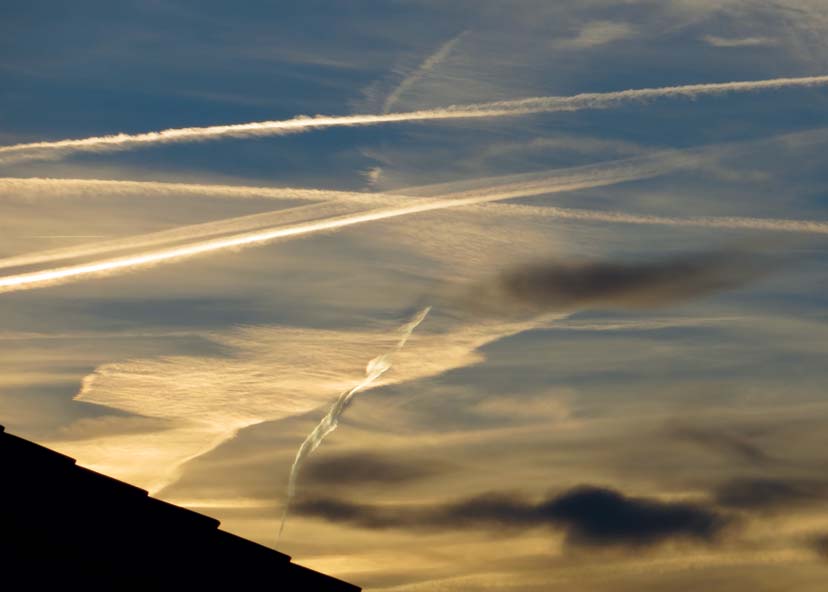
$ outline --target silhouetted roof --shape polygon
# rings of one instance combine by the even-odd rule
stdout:
[[[348,592],[360,591],[358,587],[292,563],[289,556],[219,529],[219,520],[151,497],[147,491],[77,465],[74,459],[8,433],[0,426],[0,587],[7,589],[53,589],[80,586],[82,590],[175,589],[187,590],[216,588]]]

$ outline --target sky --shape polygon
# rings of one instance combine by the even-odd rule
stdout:
[[[149,0],[55,2],[11,0],[3,3],[0,38],[0,421],[7,430],[73,456],[82,464],[219,519],[225,529],[287,553],[297,562],[378,592],[528,591],[818,591],[828,575],[828,459],[825,454],[828,273],[828,171],[828,6],[821,0],[399,0],[244,2]]]

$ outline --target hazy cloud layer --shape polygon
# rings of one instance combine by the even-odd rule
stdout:
[[[427,463],[423,461],[416,463],[411,460],[404,461],[375,453],[361,452],[310,457],[303,470],[303,478],[309,486],[317,486],[338,487],[356,484],[403,484],[439,475],[448,469],[432,461]]]
[[[774,457],[747,437],[741,434],[698,426],[680,425],[670,430],[676,437],[688,441],[705,448],[751,464],[760,465],[766,465],[775,461]]]

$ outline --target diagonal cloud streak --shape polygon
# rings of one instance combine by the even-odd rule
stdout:
[[[23,254],[0,259],[0,269],[10,268],[91,256],[100,256],[121,251],[151,247],[204,239],[208,237],[249,231],[253,229],[306,221],[324,216],[341,215],[355,209],[360,203],[345,203],[332,200],[326,203],[307,205],[197,224],[181,226],[166,230],[121,238]]]
[[[442,45],[432,54],[427,57],[414,71],[407,75],[387,97],[384,102],[383,107],[383,113],[388,113],[391,109],[407,91],[426,76],[436,67],[448,58],[458,43],[470,33],[466,30],[453,37]]]
[[[148,145],[203,141],[211,139],[257,137],[283,135],[330,127],[375,125],[392,123],[517,116],[548,112],[574,111],[588,109],[604,109],[625,103],[646,101],[661,98],[693,98],[699,96],[821,86],[828,85],[828,76],[805,77],[701,84],[627,90],[601,93],[583,93],[570,96],[555,96],[451,106],[434,109],[395,113],[336,116],[298,116],[291,119],[198,127],[176,128],[133,134],[123,133],[77,139],[24,143],[0,147],[0,164],[32,160],[59,159],[72,153],[120,151]]]
[[[174,195],[178,197],[246,199],[299,200],[315,201],[336,198],[366,199],[370,194],[337,190],[288,187],[277,187],[148,181],[71,178],[25,177],[0,177],[0,197],[13,198],[23,193],[28,193],[37,198],[65,198],[67,194],[85,197],[99,197],[103,191],[108,195],[120,197],[164,198]]]
[[[115,190],[117,194],[149,196],[211,196],[251,198],[258,197],[318,200],[324,199],[327,203],[319,203],[181,227],[140,235],[18,255],[0,259],[0,269],[19,267],[88,256],[104,256],[115,252],[202,239],[223,234],[228,235],[271,226],[302,222],[324,215],[343,214],[358,206],[396,205],[417,200],[419,196],[396,193],[365,193],[295,188],[278,188],[149,182],[72,179],[32,179],[0,178],[0,196],[4,189],[35,191],[37,196],[59,196],[61,185],[65,180],[67,189],[80,191],[84,195],[97,195],[99,190]],[[570,220],[628,224],[772,231],[818,234],[828,234],[828,223],[819,221],[741,217],[670,217],[545,206],[487,204],[493,215],[505,213]],[[486,180],[487,189],[513,193],[512,198],[556,191],[564,172],[497,177]],[[443,199],[464,197],[471,194],[474,189],[435,196]],[[592,167],[583,167],[578,170],[585,174]],[[418,187],[405,192],[417,193]],[[481,183],[471,183],[479,188]],[[471,208],[478,204],[466,204]]]
[[[400,328],[401,335],[395,346],[385,353],[370,360],[366,367],[365,376],[358,384],[340,395],[320,422],[301,444],[291,467],[288,485],[287,495],[279,532],[279,538],[283,532],[289,509],[290,504],[295,495],[296,483],[300,469],[305,459],[319,447],[326,437],[338,428],[339,420],[356,395],[370,386],[392,367],[393,356],[403,348],[415,329],[423,322],[430,311],[431,307],[426,307],[420,311],[407,323]]]
[[[90,277],[97,277],[209,253],[263,244],[279,239],[293,238],[365,223],[449,208],[479,204],[539,194],[561,192],[610,185],[659,175],[694,161],[680,158],[668,153],[649,158],[615,162],[610,165],[594,166],[572,169],[553,175],[543,175],[518,186],[490,188],[458,193],[448,197],[419,200],[392,207],[379,208],[361,212],[261,230],[121,257],[21,274],[0,277],[0,293],[43,287]]]

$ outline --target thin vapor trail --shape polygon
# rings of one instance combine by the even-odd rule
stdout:
[[[388,96],[384,102],[383,107],[383,113],[388,113],[406,91],[419,81],[438,65],[447,59],[456,46],[470,31],[463,31],[439,47],[434,53],[429,56],[412,72],[401,81],[397,86]]]
[[[102,256],[116,251],[206,238],[212,235],[237,233],[259,228],[304,221],[320,215],[342,214],[356,206],[397,206],[418,197],[392,194],[347,192],[294,188],[273,188],[273,195],[290,195],[300,199],[327,200],[323,203],[180,227],[164,231],[31,253],[0,259],[0,269],[62,260],[86,256]],[[509,175],[452,184],[450,191],[441,185],[412,188],[416,191],[437,188],[440,192],[427,196],[442,199],[472,196],[483,191],[512,191],[519,188],[531,195],[575,178],[582,179],[607,173],[608,163],[526,174]],[[202,191],[204,195],[251,196],[269,188],[146,182],[146,194],[142,189],[145,183],[139,182],[69,179],[66,188],[78,190],[84,195],[98,195],[97,190],[129,191],[129,195],[146,195],[163,196],[178,195],[193,196]],[[59,179],[0,179],[0,196],[6,180],[13,189],[12,194],[22,189],[35,190],[36,195],[61,195]],[[662,160],[668,165],[671,158],[677,163],[687,158],[695,158],[688,153],[665,153],[613,163],[618,168],[638,166],[646,177],[646,165]]]
[[[687,165],[684,160],[672,158],[652,158],[617,162],[610,166],[594,166],[571,170],[568,174],[533,176],[533,181],[510,187],[495,187],[485,190],[463,192],[447,197],[418,200],[391,207],[381,208],[325,219],[272,228],[122,257],[46,270],[0,277],[0,293],[37,288],[91,276],[99,276],[212,252],[266,243],[277,239],[301,236],[313,233],[333,230],[358,224],[455,207],[479,204],[545,193],[552,193],[604,186],[655,176],[671,169]]]
[[[805,77],[689,85],[639,89],[600,93],[585,93],[569,96],[539,97],[515,100],[463,105],[454,105],[442,108],[396,113],[337,116],[299,116],[292,119],[199,127],[177,128],[134,134],[123,133],[78,139],[25,143],[0,147],[0,164],[31,160],[54,159],[76,152],[97,152],[126,150],[145,145],[200,141],[230,137],[249,137],[281,135],[337,126],[359,126],[401,122],[516,116],[536,113],[590,109],[603,109],[624,103],[672,97],[694,98],[698,96],[780,89],[790,87],[810,87],[828,85],[828,76]]]
[[[817,234],[828,234],[828,222],[801,220],[743,217],[692,217],[682,218],[647,215],[639,215],[610,211],[599,211],[571,208],[514,206],[519,209],[526,208],[531,210],[533,214],[554,218],[613,223],[711,228],[757,230],[763,230]]]
[[[168,230],[123,238],[31,253],[0,259],[0,269],[58,261],[92,255],[100,256],[121,250],[134,249],[185,241],[203,239],[212,235],[227,234],[259,228],[277,223],[283,225],[291,222],[291,218],[310,218],[315,215],[340,213],[364,202],[359,198],[356,203],[325,203],[273,211],[201,224],[183,226]],[[603,211],[545,206],[499,205],[491,213],[522,213],[528,216],[592,222],[687,227],[756,230],[818,234],[828,234],[828,223],[819,221],[743,217],[669,217],[649,215],[639,215],[613,211]],[[366,198],[377,197],[380,204],[392,200],[396,203],[404,203],[405,195],[364,194]],[[541,192],[544,188],[533,191],[526,187],[527,194]]]
[[[261,199],[317,201],[335,198],[356,200],[369,198],[365,193],[320,189],[311,189],[291,187],[268,187],[237,185],[201,184],[169,182],[93,179],[0,177],[0,197],[11,198],[64,198],[68,195],[88,197],[99,197],[103,191],[110,196],[125,197],[138,196],[152,198],[162,198],[170,196],[199,198],[212,197],[238,199]]]
[[[29,253],[0,259],[0,269],[4,269],[91,256],[99,256],[125,250],[145,248],[202,239],[213,236],[245,232],[255,229],[305,221],[323,216],[341,215],[361,204],[336,201],[295,207],[198,224],[177,227],[167,230],[72,246]]]
[[[404,196],[390,196],[403,202],[399,206],[376,209],[325,219],[272,228],[174,247],[136,255],[41,271],[0,277],[0,293],[38,288],[90,276],[103,275],[211,252],[265,243],[281,238],[291,238],[318,232],[329,231],[358,224],[453,207],[471,206],[503,200],[547,193],[554,193],[609,185],[653,176],[681,166],[680,162],[663,163],[660,172],[656,166],[618,166],[600,171],[595,167],[589,167],[594,176],[573,174],[569,177],[550,176],[527,183],[494,187],[489,190],[461,192],[433,199],[419,199],[412,203],[403,201]],[[710,217],[678,218],[550,207],[502,206],[539,216],[600,222],[775,231],[828,234],[828,222],[736,217]],[[224,223],[237,224],[239,219],[210,223],[217,230]],[[279,212],[272,212],[256,216],[278,216]],[[184,234],[191,226],[179,230]],[[193,238],[201,238],[194,231]],[[6,266],[0,260],[0,267]]]
[[[305,459],[319,447],[326,437],[338,428],[339,420],[349,405],[353,397],[370,386],[392,367],[393,356],[403,348],[414,331],[424,320],[432,308],[426,307],[415,315],[411,320],[400,328],[401,336],[393,348],[369,361],[365,370],[365,377],[355,386],[340,394],[327,413],[306,438],[298,450],[291,467],[286,500],[278,536],[281,537],[285,524],[290,504],[295,494],[296,484],[298,474]]]

